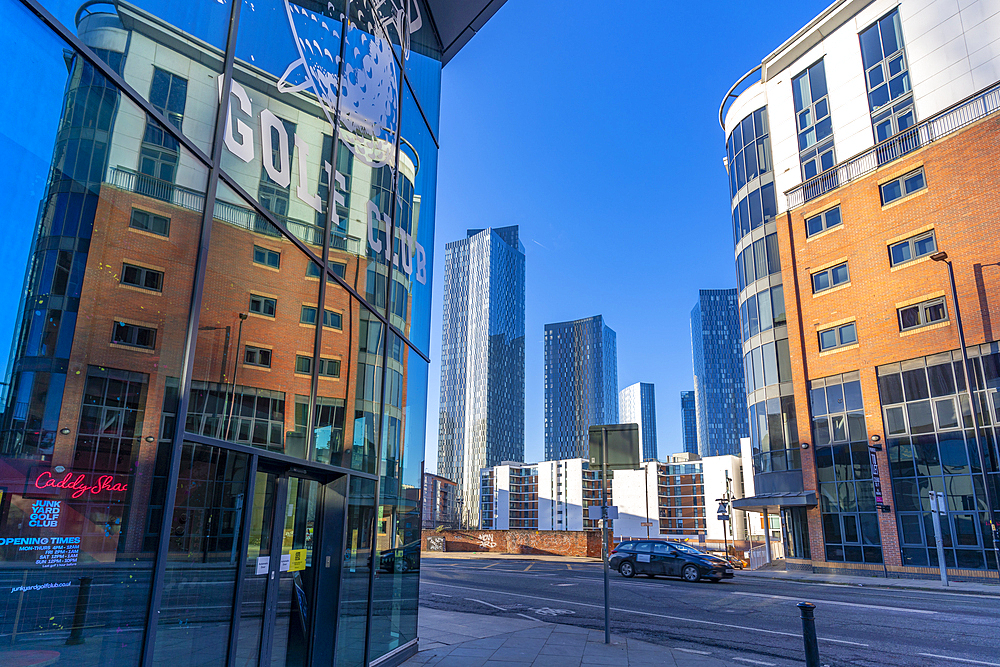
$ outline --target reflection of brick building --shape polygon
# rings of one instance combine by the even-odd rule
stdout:
[[[440,527],[453,528],[458,527],[458,519],[456,507],[457,493],[457,483],[440,476],[425,472],[423,476],[422,529],[434,529]]]

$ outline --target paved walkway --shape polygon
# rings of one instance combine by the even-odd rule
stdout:
[[[418,624],[419,653],[402,664],[408,667],[574,667],[604,665],[620,667],[634,666],[655,667],[727,667],[728,663],[684,649],[673,649],[613,635],[611,645],[604,644],[604,632],[572,626],[535,621],[444,611],[420,607]]]

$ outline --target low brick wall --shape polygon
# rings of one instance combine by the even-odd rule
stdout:
[[[428,537],[437,539],[432,539],[431,549],[440,551],[440,538],[444,539],[444,552],[486,552],[519,555],[554,555],[601,558],[601,544],[599,531],[551,531],[497,530],[449,530],[441,531],[427,530],[422,532],[422,550],[428,550]]]
[[[939,568],[888,565],[884,567],[878,564],[844,563],[793,559],[784,559],[786,571],[809,572],[819,574],[836,574],[854,576],[885,577],[899,579],[937,579],[940,573]],[[949,578],[958,581],[968,581],[982,583],[1000,583],[996,571],[947,568]]]

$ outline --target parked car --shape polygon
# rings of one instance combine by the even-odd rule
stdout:
[[[728,561],[734,569],[745,569],[749,564],[745,561],[734,555],[727,555],[724,553],[718,553],[708,552],[704,550],[687,543],[677,542],[670,542],[680,549],[701,554],[707,554]]]
[[[420,550],[420,541],[415,541],[394,549],[385,550],[380,553],[380,569],[386,572],[406,573],[415,570],[419,570]]]
[[[714,582],[734,576],[733,568],[727,561],[680,543],[666,540],[635,540],[621,543],[610,553],[609,566],[619,571],[622,576],[630,578],[640,573],[652,578],[658,575],[675,576],[692,583],[704,578]]]

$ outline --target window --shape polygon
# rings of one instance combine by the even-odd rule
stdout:
[[[915,236],[889,246],[890,264],[894,266],[905,263],[918,258],[932,254],[936,252],[936,242],[933,230],[926,233]]]
[[[819,331],[819,338],[820,350],[823,351],[857,343],[856,323],[852,322],[841,326]]]
[[[120,322],[116,322],[113,327],[112,343],[147,349],[152,349],[155,347],[156,329]]]
[[[258,194],[258,198],[262,206],[272,213],[279,217],[287,217],[289,212],[289,196],[290,184],[283,187],[270,178],[262,163]],[[281,140],[279,130],[273,126],[269,130],[271,134],[271,165],[281,165],[283,158],[280,153]],[[294,160],[294,153],[296,125],[280,118],[287,140],[289,164]]]
[[[162,291],[164,273],[162,272],[133,265],[127,263],[123,263],[122,272],[120,281],[122,284],[134,286],[153,291]]]
[[[302,306],[300,313],[300,323],[315,325],[317,316],[317,308],[310,306]]]
[[[324,317],[323,326],[336,329],[342,329],[342,316],[340,313],[328,310],[324,310]]]
[[[948,316],[944,297],[938,298],[903,308],[898,309],[899,331],[905,331],[947,320]]]
[[[821,60],[793,79],[792,83],[794,103],[797,119],[798,143],[803,180],[807,180],[832,168],[835,163],[832,126],[825,74],[824,64]]]
[[[868,92],[868,97],[876,143],[880,143],[913,126],[916,122],[898,9],[889,14],[859,34],[860,42]],[[918,143],[915,136],[912,141],[901,142],[906,145],[890,145],[883,151],[879,151],[879,162],[883,163],[917,147]]]
[[[170,219],[166,217],[154,214],[134,208],[132,212],[129,226],[136,229],[149,232],[163,236],[169,236]]]
[[[178,141],[154,118],[147,116],[146,126],[140,151],[139,172],[144,175],[170,183],[174,182],[178,160]],[[186,104],[187,80],[158,68],[154,68],[148,99],[155,108],[164,115],[177,130],[181,130]],[[137,190],[142,194],[167,201],[171,200],[172,188],[143,179],[139,179]]]
[[[333,274],[334,274],[341,278],[344,278],[346,274],[346,264],[338,262],[329,261],[328,264]],[[313,262],[307,263],[306,276],[308,277],[319,278],[321,271],[320,266]],[[328,278],[329,283],[334,281]]]
[[[271,364],[271,350],[263,348],[247,345],[245,347],[244,364],[270,368]]]
[[[275,317],[276,307],[276,299],[254,295],[250,295],[249,312],[271,317]]]
[[[254,263],[261,264],[275,268],[280,268],[280,252],[254,245],[253,250],[253,259]]]
[[[841,212],[838,206],[806,219],[807,236],[812,236],[826,230],[840,225],[842,222]]]
[[[322,359],[321,357],[319,367],[319,375],[328,377],[339,378],[340,376],[340,367],[341,363],[340,360],[332,359]]]
[[[813,292],[817,293],[848,282],[850,281],[847,262],[822,271],[812,274]]]
[[[913,193],[926,187],[926,182],[923,170],[921,167],[920,169],[913,171],[880,186],[881,197],[883,206]]]
[[[295,365],[295,373],[304,374],[311,374],[312,366],[312,357],[301,355],[297,355]]]

